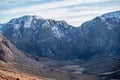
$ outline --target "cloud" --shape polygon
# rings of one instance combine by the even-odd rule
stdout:
[[[0,19],[1,23],[2,22],[6,21],[6,17],[8,19],[25,15],[38,15],[44,18],[50,18],[58,20],[62,20],[63,19],[67,21],[69,23],[77,26],[81,24],[83,22],[91,19],[95,17],[96,16],[100,15],[104,13],[113,11],[120,10],[120,1],[116,0],[112,1],[114,0],[72,0],[74,1],[66,0],[20,0],[20,2],[17,0],[3,0],[0,2],[0,6],[1,8],[1,5],[6,3],[6,5],[7,9],[3,8],[3,9],[0,8],[0,16],[2,16],[2,19]]]
[[[71,1],[67,0],[61,0],[59,1],[54,1],[50,3],[47,3],[47,2],[43,4],[39,4],[35,5],[31,6],[33,5],[27,7],[25,6],[21,8],[20,6],[20,8],[16,8],[8,10],[9,11],[10,11],[11,14],[14,13],[27,12],[32,11],[36,11],[40,10],[49,9],[63,7],[77,5],[85,4],[86,2],[86,4],[95,3],[104,2],[109,1],[111,0],[91,0],[93,1],[87,0],[75,0]],[[19,2],[15,0],[12,0],[11,4],[13,2],[17,2],[19,4],[22,2],[26,2],[27,4],[28,0],[24,1],[23,0]],[[3,9],[3,13],[7,12],[6,10],[4,11]],[[8,2],[10,5],[10,1],[5,1]],[[31,0],[28,2],[32,1],[33,0]],[[35,2],[37,0],[34,1]]]

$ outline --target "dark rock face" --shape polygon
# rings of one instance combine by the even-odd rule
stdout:
[[[120,50],[120,11],[115,12],[109,13],[108,13],[98,17],[90,21],[84,23],[79,27],[76,28],[69,25],[64,21],[58,21],[47,19],[43,19],[37,16],[25,16],[11,20],[11,21],[5,24],[2,24],[3,27],[1,29],[2,33],[14,44],[15,44],[17,48],[21,49],[22,51],[26,52],[35,56],[52,58],[57,59],[64,59],[62,60],[69,59],[73,59],[78,58],[83,59],[87,59],[92,56],[96,54],[118,54]]]

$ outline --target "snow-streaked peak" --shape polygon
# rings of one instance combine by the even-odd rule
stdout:
[[[31,27],[32,22],[33,18],[34,17],[28,17],[28,19],[25,19],[24,27],[27,28]]]
[[[19,18],[17,18],[24,21],[24,27],[27,28],[31,27],[32,21],[35,20],[42,19],[44,19],[39,16],[33,15],[34,16],[27,15]]]
[[[107,13],[103,15],[102,16],[102,17],[107,18],[120,18],[120,11],[117,11],[113,12]]]
[[[36,22],[42,23],[42,27],[48,27],[50,24],[50,26],[59,25],[57,26],[61,25],[65,27],[66,28],[68,28],[68,25],[66,21],[62,20],[63,21],[58,21],[51,19],[43,19],[42,17],[35,15],[30,16],[32,15],[25,15],[25,16],[17,18],[15,18],[8,22],[9,23],[14,25],[14,23],[17,28],[14,29],[19,29],[18,25],[19,26],[21,27],[22,24],[22,27],[27,28],[33,27],[32,26],[32,24],[36,24]],[[17,27],[16,25],[17,23]]]
[[[22,25],[24,28],[28,28],[33,27],[30,25],[34,22],[31,21],[36,20],[43,20],[43,18],[35,15],[30,16],[32,15],[25,15],[25,16],[17,18],[15,18],[9,21],[8,24],[13,24],[14,25],[14,29],[18,30]]]
[[[59,21],[51,19],[44,19],[38,16],[34,15],[30,16],[32,15],[27,15],[17,18],[15,18],[8,22],[7,24],[11,26],[9,26],[5,25],[8,27],[12,26],[14,29],[15,32],[17,29],[17,33],[18,32],[22,30],[24,30],[24,31],[28,29],[32,30],[36,30],[36,31],[40,29],[44,29],[42,30],[46,29],[46,32],[48,30],[49,31],[50,30],[54,37],[55,36],[57,38],[65,37],[63,36],[67,33],[69,33],[67,31],[71,29],[72,25],[71,27],[67,22],[63,20]]]

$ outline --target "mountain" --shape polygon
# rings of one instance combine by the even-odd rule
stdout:
[[[31,54],[35,55],[33,56],[46,57],[58,59],[65,59],[71,54],[71,50],[70,49],[72,45],[71,40],[73,39],[69,37],[73,36],[71,35],[74,31],[75,28],[69,25],[64,21],[57,21],[49,19],[42,19],[41,17],[35,16],[25,16],[15,19],[13,19],[9,22],[6,25],[5,23],[1,29],[1,30],[6,37],[19,49],[20,49],[25,52]]]
[[[93,60],[91,60],[88,62],[87,63],[87,68],[90,68],[90,72],[94,71],[99,73],[100,72],[108,71],[116,68],[113,68],[117,66],[118,66],[117,69],[120,69],[120,66],[116,65],[114,65],[116,61],[117,57],[118,59],[120,55],[120,36],[119,38],[120,32],[120,11],[117,11],[113,12],[107,13],[97,17],[92,20],[86,22],[82,24],[79,28],[80,31],[78,31],[83,33],[83,36],[79,35],[82,40],[78,40],[78,42],[76,42],[78,45],[78,52],[80,52],[84,54],[86,58],[86,54],[87,55]],[[118,62],[119,64],[120,60],[118,60]],[[79,43],[81,44],[78,44]],[[90,67],[91,66],[93,67]]]
[[[18,49],[17,49],[13,46],[11,46],[9,52],[6,52],[9,47],[7,45],[5,49],[1,48],[0,49],[1,52],[5,52],[0,55],[1,60],[8,61],[16,61],[19,63],[24,63],[30,66],[32,65],[33,66],[29,68],[36,68],[39,70],[37,71],[35,70],[37,74],[38,74],[41,67],[40,66],[44,64],[45,68],[48,71],[44,72],[44,70],[43,69],[44,74],[48,76],[46,73],[52,73],[51,76],[55,77],[57,76],[53,76],[54,73],[59,74],[59,70],[62,71],[61,68],[65,68],[63,70],[63,74],[67,70],[69,74],[69,69],[66,70],[66,65],[71,67],[71,65],[73,65],[71,69],[70,70],[70,74],[73,73],[75,79],[76,75],[77,74],[74,74],[73,66],[81,66],[86,70],[82,71],[85,73],[94,74],[98,74],[104,72],[116,70],[120,69],[120,65],[119,67],[120,61],[120,36],[119,38],[120,32],[120,11],[114,11],[116,12],[112,12],[104,14],[84,23],[79,27],[75,27],[68,24],[64,21],[57,21],[50,19],[44,19],[38,16],[31,16],[27,15],[22,17],[13,19],[8,22],[8,23],[4,24],[0,24],[0,29],[3,35],[15,45]],[[69,62],[60,62],[62,61],[55,62],[54,60],[66,60]],[[43,57],[53,59],[52,61],[50,60],[45,61],[47,60],[45,59],[41,60]],[[29,57],[33,58],[39,61],[40,63],[37,62],[30,59]],[[34,63],[34,67],[32,64],[29,63]],[[6,45],[3,42],[2,45]],[[67,78],[71,80],[73,79],[71,78]],[[57,69],[58,71],[56,71],[56,67]],[[47,68],[50,67],[50,69]],[[24,55],[26,54],[27,56]],[[20,57],[17,56],[22,56]]]
[[[113,12],[102,15],[97,17],[92,20],[88,21],[84,23],[79,27],[74,27],[68,24],[64,21],[57,21],[49,19],[44,19],[38,16],[25,16],[18,18],[13,19],[7,23],[6,24],[2,24],[3,27],[1,29],[2,32],[4,36],[5,36],[19,49],[29,54],[31,54],[37,57],[37,56],[42,57],[46,57],[54,59],[63,59],[61,60],[69,59],[73,59],[77,58],[82,59],[87,59],[91,57],[89,56],[92,56],[97,53],[98,54],[106,53],[111,54],[119,53],[120,49],[120,45],[119,47],[120,42],[120,38],[119,36],[120,32],[119,27],[120,29],[120,11],[115,11],[117,12]]]
[[[80,32],[82,33],[79,38],[83,39],[82,40],[78,40],[77,44],[80,43],[78,47],[79,49],[78,49],[79,51],[78,52],[84,51],[82,52],[84,53],[88,53],[88,55],[99,53],[100,54],[104,53],[108,54],[107,53],[109,54],[111,53],[113,54],[118,53],[120,52],[120,48],[119,43],[120,45],[120,36],[119,38],[120,30],[120,20],[119,15],[120,17],[120,11],[116,11],[118,12],[113,12],[105,14],[101,16],[99,16],[95,18],[92,20],[86,22],[82,24],[79,28]],[[81,50],[80,47],[82,48]]]

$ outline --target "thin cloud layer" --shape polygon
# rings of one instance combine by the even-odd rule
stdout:
[[[120,10],[120,0],[72,0],[74,1],[70,0],[19,0],[21,1],[15,0],[1,0],[0,3],[0,23],[5,23],[11,19],[17,17],[19,17],[25,15],[38,15],[44,18],[49,18],[59,20],[65,20],[70,24],[75,26],[79,26],[82,23],[95,17],[100,15],[104,13]]]

